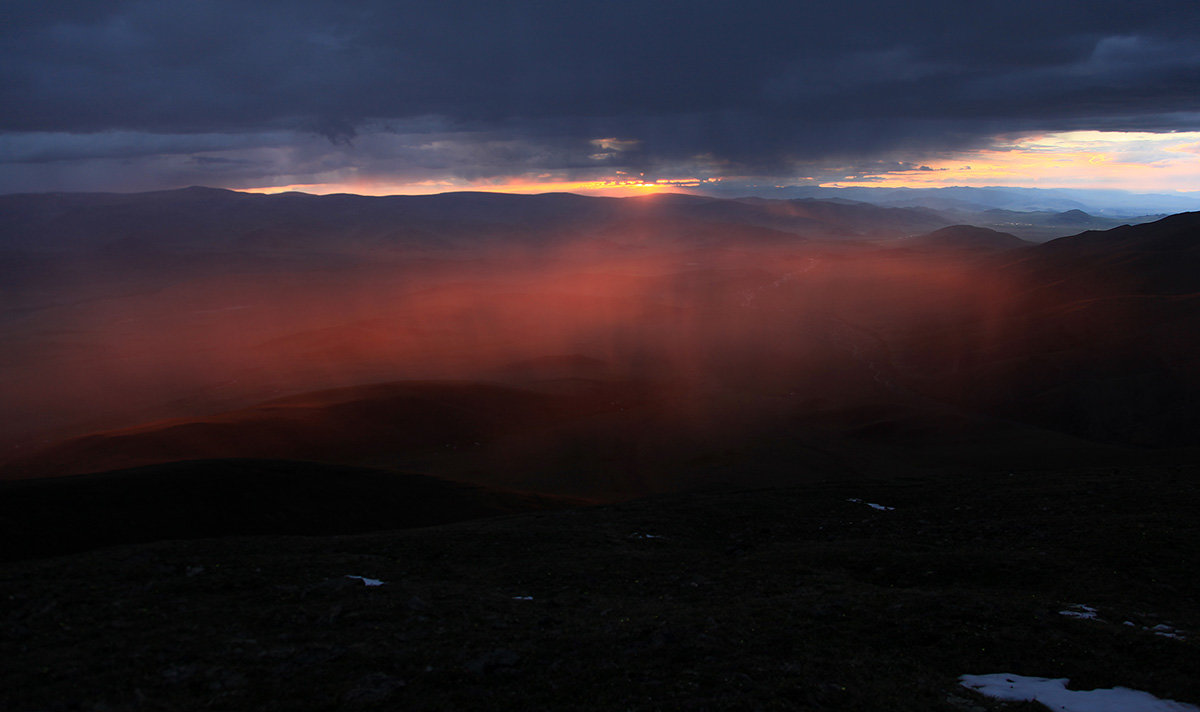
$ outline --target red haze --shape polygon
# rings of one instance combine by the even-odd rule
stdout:
[[[903,396],[934,371],[940,378],[995,345],[1017,290],[978,257],[879,249],[860,244],[808,243],[785,246],[726,246],[694,250],[579,242],[541,251],[489,249],[486,253],[409,256],[383,252],[263,269],[200,269],[169,285],[132,270],[115,290],[77,280],[54,305],[5,324],[6,424],[3,434],[11,454],[21,458],[48,439],[112,429],[164,418],[196,418],[291,394],[360,384],[432,379],[505,383],[550,393],[574,393],[597,384],[637,384],[643,394],[636,418],[614,414],[586,421],[594,439],[625,438],[652,422],[665,450],[735,442],[744,434],[800,413],[842,410]],[[503,446],[516,461],[532,462],[555,445],[509,436]],[[554,423],[554,436],[577,443],[583,424]]]

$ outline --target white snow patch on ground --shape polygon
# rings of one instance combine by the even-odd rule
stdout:
[[[376,579],[353,575],[346,575],[346,578],[357,579],[363,582],[364,585],[369,587],[380,586],[384,585],[384,581]]]
[[[1151,626],[1140,625],[1132,621],[1126,620],[1121,625],[1135,628],[1163,637],[1185,641],[1189,638],[1185,632],[1168,624],[1162,623]],[[1084,604],[1075,604],[1057,612],[1061,615],[1074,618],[1104,622],[1098,615],[1098,609]]]
[[[1067,690],[1066,686],[1069,680],[1065,678],[1054,679],[1021,676],[1003,673],[982,675],[961,675],[960,685],[996,699],[1014,701],[1036,701],[1052,710],[1066,712],[1200,712],[1200,707],[1171,700],[1162,700],[1148,693],[1121,687],[1083,691]]]
[[[1082,604],[1076,604],[1065,610],[1059,611],[1059,615],[1083,619],[1094,620],[1098,620],[1098,611],[1096,608]]]
[[[1142,626],[1128,620],[1123,622],[1124,626],[1132,627],[1163,637],[1184,641],[1188,640],[1188,636],[1183,631],[1166,624],[1158,624],[1152,627]]]
[[[894,511],[895,507],[886,506],[875,503],[865,502],[861,499],[855,498],[847,499],[848,502],[865,504],[874,509],[881,511]]]
[[[1182,631],[1165,624],[1159,624],[1149,628],[1143,628],[1159,636],[1181,640],[1186,640],[1187,638]]]

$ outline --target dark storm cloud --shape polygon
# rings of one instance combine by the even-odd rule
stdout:
[[[254,138],[286,132],[323,136],[337,152],[359,151],[368,132],[455,134],[475,147],[441,153],[442,158],[475,162],[449,167],[460,174],[485,172],[512,151],[533,168],[579,170],[602,163],[643,171],[690,162],[745,174],[783,173],[803,160],[864,158],[888,151],[969,147],[994,133],[1085,128],[1195,129],[1200,93],[1200,3],[1190,0],[1148,2],[1015,0],[1007,3],[917,2],[502,2],[197,1],[193,2],[53,2],[4,5],[0,41],[5,70],[0,77],[0,130],[13,137],[86,134],[47,152],[63,160],[101,153],[119,137],[133,134],[226,136],[225,151],[278,144]],[[638,140],[637,148],[599,159],[589,141],[604,137]],[[404,154],[420,153],[420,141],[410,141]]]

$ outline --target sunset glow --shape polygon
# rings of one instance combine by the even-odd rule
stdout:
[[[1144,132],[1072,131],[1022,137],[1011,140],[997,140],[991,147],[959,153],[947,158],[924,161],[920,167],[909,170],[862,174],[823,184],[829,187],[869,186],[875,187],[1014,186],[1053,188],[1106,188],[1142,191],[1200,190],[1200,132],[1151,133]]]
[[[957,682],[1001,669],[1120,692],[1127,683],[1173,698],[1151,712],[1200,712],[1200,614],[1193,577],[1200,561],[1200,145],[1200,0],[1090,0],[763,2],[301,0],[8,1],[0,15],[0,660],[0,710],[197,709],[321,712],[331,709],[980,709],[980,695]]]
[[[470,191],[530,194],[565,192],[608,197],[627,197],[658,193],[683,192],[712,181],[691,178],[661,179],[653,180],[617,178],[605,180],[559,180],[548,177],[544,179],[519,179],[479,182],[453,181],[424,181],[412,183],[397,183],[382,181],[338,182],[243,188],[242,192],[261,194],[275,194],[287,192],[300,192],[318,195],[345,193],[373,196],[398,195],[420,195],[459,191]]]
[[[1147,132],[1069,131],[1017,137],[998,137],[983,148],[932,157],[908,158],[901,163],[908,168],[859,172],[831,167],[819,172],[806,165],[801,182],[835,188],[849,187],[912,188],[1010,186],[1040,188],[1116,189],[1146,192],[1200,191],[1200,131],[1160,133]],[[413,181],[397,180],[384,175],[369,179],[332,177],[324,182],[265,185],[239,189],[245,192],[267,194],[295,191],[313,194],[351,193],[363,195],[417,195],[461,191],[476,191],[527,194],[563,192],[612,197],[625,197],[665,192],[702,192],[721,183],[734,184],[751,180],[745,176],[648,178],[637,174],[618,170],[585,181],[556,172],[471,180],[449,177]],[[592,143],[612,156],[637,143],[631,140],[601,139]],[[823,181],[812,175],[823,172],[838,178]]]

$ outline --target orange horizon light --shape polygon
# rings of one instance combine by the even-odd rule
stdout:
[[[821,187],[850,187],[911,188],[1014,186],[1045,188],[1114,189],[1137,191],[1172,192],[1200,188],[1200,132],[1167,132],[1071,131],[1034,135],[997,143],[991,147],[961,152],[952,156],[922,161],[922,168],[861,174],[823,183]]]
[[[405,195],[426,195],[450,192],[489,192],[523,194],[566,192],[611,197],[628,197],[658,193],[682,192],[701,185],[704,181],[690,178],[646,180],[640,178],[581,181],[516,181],[485,183],[458,183],[447,181],[426,181],[407,183],[396,183],[365,181],[300,184],[239,188],[240,192],[260,194],[276,194],[288,192],[299,192],[317,195],[345,193],[372,196]]]

